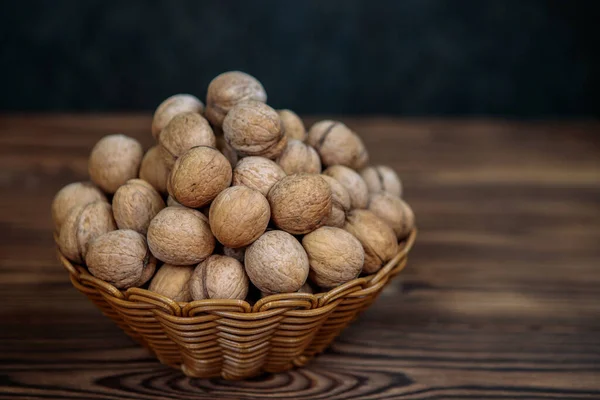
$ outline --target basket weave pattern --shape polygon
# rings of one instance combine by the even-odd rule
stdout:
[[[252,306],[244,300],[202,300],[185,303],[179,303],[146,289],[134,288],[122,291],[107,283],[92,276],[85,268],[71,264],[59,251],[59,259],[69,273],[72,284],[131,337],[155,354],[162,363],[181,370],[190,377],[221,377],[234,380],[248,378],[264,372],[279,372],[304,365],[317,354],[325,350],[347,325],[374,301],[385,285],[406,266],[408,253],[417,233],[413,231],[407,240],[402,243],[396,256],[375,274],[355,279],[327,292],[315,294],[295,293],[272,295],[258,301]]]

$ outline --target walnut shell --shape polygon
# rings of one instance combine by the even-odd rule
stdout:
[[[243,266],[238,260],[230,257],[219,255],[212,255],[196,267],[190,280],[190,290],[193,300],[214,299],[235,299],[242,300],[246,298],[249,288],[249,281]]]
[[[224,156],[217,150],[211,147],[203,146],[192,148],[185,153],[176,161],[168,181],[168,189],[169,193],[176,201],[185,206],[193,208],[199,208],[210,203],[221,191],[230,186],[232,175],[232,169],[230,164]]]
[[[210,82],[207,92],[207,105],[205,115],[212,125],[218,127],[222,126],[225,117],[232,108],[239,103],[250,101],[257,101],[265,103],[267,99],[267,95],[263,87],[259,81],[251,75],[238,71],[230,71],[221,74],[216,77]]]
[[[283,127],[276,111],[267,105],[257,101],[249,101],[237,105],[230,110],[223,122],[224,137],[227,143],[242,156],[261,156],[268,154],[270,158],[276,158],[283,149],[280,142],[284,137]],[[273,150],[278,148],[281,147],[279,153]]]
[[[115,221],[119,229],[129,229],[134,230],[141,234],[146,235],[149,224],[159,211],[166,207],[165,203],[160,195],[150,184],[143,180],[139,179],[132,179],[122,186],[116,191],[112,201],[112,207]]]
[[[156,273],[150,284],[148,289],[153,292],[160,294],[176,302],[188,302],[192,300],[191,294],[189,288],[189,282],[194,270],[194,266],[179,266],[168,264],[163,264]]]
[[[341,228],[345,225],[346,214],[351,208],[351,201],[348,192],[340,182],[333,178],[327,175],[320,175],[329,185],[332,193],[332,211],[324,226],[332,226]]]
[[[378,271],[386,262],[390,260],[396,255],[398,248],[398,244],[393,230],[385,222],[370,211],[366,210],[353,210],[348,214],[346,224],[344,229],[353,234],[362,244],[365,254],[365,262],[363,267],[363,271],[368,274]]]
[[[170,172],[170,170],[165,163],[162,155],[159,146],[154,146],[147,151],[142,160],[139,175],[140,179],[144,180],[154,187],[157,191],[163,195],[167,193],[167,182]]]
[[[270,207],[266,198],[258,191],[245,186],[234,186],[224,190],[215,198],[210,207],[209,218],[210,226],[213,233],[217,240],[225,246],[233,248],[245,247],[254,241],[264,233],[268,225],[270,218]]]
[[[262,153],[261,154],[262,157],[270,159],[276,159],[285,149],[287,147],[288,139],[286,136],[283,136],[279,142]]]
[[[273,230],[265,233],[245,250],[245,266],[247,274],[251,281],[260,291],[270,294],[295,292],[303,286],[308,276],[309,270],[309,263],[307,254],[298,240],[285,231]]]
[[[325,120],[314,124],[309,131],[307,141],[312,146],[317,150],[321,157],[321,160],[324,166],[339,165],[347,166],[356,170],[364,168],[368,162],[368,153],[362,141],[358,135],[341,122]]]
[[[355,278],[359,275],[363,267],[365,256],[363,248],[360,241],[350,233],[342,229],[334,227],[322,227],[302,237],[302,244],[309,258],[310,270],[309,276],[311,280],[319,286],[325,288],[332,288],[338,286]]]
[[[156,261],[149,252],[144,236],[132,230],[117,230],[100,235],[90,243],[89,250],[86,256],[86,263],[91,274],[97,278],[103,280],[119,289],[124,289],[141,286],[145,283],[144,279],[149,279],[152,275],[145,272],[149,269],[155,271]]]
[[[175,116],[181,113],[188,112],[192,112],[202,114],[204,110],[204,105],[199,99],[192,95],[188,94],[176,94],[163,101],[157,108],[154,114],[152,124],[152,134],[156,140],[162,130],[171,120]]]
[[[305,173],[321,174],[321,162],[318,154],[315,149],[298,140],[292,139],[288,141],[287,146],[279,156],[277,162],[288,175],[305,172]]]
[[[307,134],[304,124],[298,115],[292,111],[287,109],[277,111],[284,127],[285,134],[289,139],[293,139],[305,142]]]
[[[90,242],[95,238],[106,233],[117,229],[113,216],[110,204],[103,200],[101,200],[73,208],[62,225],[58,239],[58,245],[61,252],[68,259],[76,263],[82,263],[87,253]]]
[[[178,158],[188,150],[197,146],[203,146],[216,147],[216,138],[207,120],[199,114],[191,112],[187,112],[176,115],[164,128],[159,137],[160,150],[165,164],[170,170]]]
[[[386,166],[381,165],[377,166],[369,166],[361,171],[361,176],[367,185],[369,192],[373,193],[382,192],[387,192],[398,197],[402,197],[402,190],[403,192],[402,182],[394,170]]]
[[[52,213],[52,217],[54,224],[56,233],[59,234],[61,227],[71,210],[77,206],[91,203],[97,201],[107,201],[106,197],[100,189],[95,186],[90,182],[76,182],[67,185],[58,191],[53,200],[51,208]]]
[[[122,185],[129,180],[137,177],[143,154],[142,146],[138,141],[134,139],[121,134],[104,136],[93,148],[88,163],[88,170],[91,180],[102,189],[106,192],[112,194]]]
[[[238,162],[233,171],[233,185],[243,185],[259,191],[261,193],[266,196],[273,185],[287,175],[278,164],[271,160],[261,157],[254,157],[250,156],[242,159]]]
[[[388,224],[394,231],[398,239],[403,239],[409,235],[414,226],[415,220],[414,213],[408,204],[398,197],[390,193],[384,192],[380,192],[371,194],[368,209]]]
[[[148,229],[147,237],[150,250],[155,257],[166,263],[177,265],[191,265],[196,264],[208,257],[213,252],[215,245],[215,239],[210,229],[207,218],[199,211],[182,207],[177,206],[173,207],[167,207],[160,211],[151,222]]]
[[[237,260],[242,263],[244,262],[244,259],[246,247],[234,248],[232,248],[224,246],[223,249],[223,254],[226,256],[231,257]]]
[[[347,191],[351,201],[351,208],[356,209],[364,209],[367,207],[369,194],[366,184],[359,174],[350,168],[340,165],[335,165],[326,169],[322,174],[332,177],[342,184],[342,185]]]
[[[327,221],[332,209],[332,194],[328,183],[318,175],[312,174],[294,174],[283,178],[272,187],[268,194],[268,200],[271,207],[271,213],[273,221],[277,227],[287,232],[295,234],[305,234],[321,226]]]

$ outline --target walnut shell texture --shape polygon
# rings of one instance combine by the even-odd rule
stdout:
[[[405,201],[390,193],[386,192],[372,193],[371,195],[368,209],[388,224],[394,231],[398,239],[403,239],[409,235],[415,224],[415,219],[413,211]]]
[[[225,246],[232,248],[237,248],[246,246],[254,241],[264,233],[268,225],[270,218],[270,207],[266,198],[258,191],[245,186],[234,186],[224,190],[215,198],[210,207],[209,216],[210,226],[213,233],[217,240]]]
[[[167,193],[167,182],[170,172],[170,170],[165,163],[161,152],[159,146],[154,146],[147,151],[142,160],[139,175],[140,179],[144,180],[154,187],[157,191],[163,195]]]
[[[302,121],[298,115],[292,111],[287,109],[279,110],[278,109],[278,113],[284,127],[285,134],[289,139],[293,139],[305,142],[307,134],[306,129]]]
[[[332,177],[342,184],[342,185],[347,191],[350,197],[351,203],[351,207],[354,209],[364,209],[367,207],[369,194],[367,185],[359,174],[350,168],[340,165],[335,165],[326,169],[322,174]]]
[[[369,166],[361,171],[361,175],[367,185],[369,192],[373,193],[382,192],[387,192],[398,197],[402,197],[403,189],[401,180],[393,169],[386,166],[380,165],[378,166]]]
[[[157,108],[154,114],[152,124],[152,134],[155,139],[158,139],[159,135],[162,130],[171,120],[175,116],[181,113],[188,112],[192,112],[202,114],[204,110],[204,104],[195,96],[188,94],[176,94],[163,101]]]
[[[385,222],[370,211],[366,210],[352,210],[347,217],[347,222],[344,229],[353,234],[362,244],[365,254],[365,262],[363,267],[363,271],[368,274],[376,272],[388,261],[392,259],[396,254],[398,249],[398,244],[393,230]]]
[[[367,164],[369,159],[367,150],[359,136],[345,125],[340,122],[327,120],[315,123],[308,132],[307,142],[317,150],[321,157],[321,160],[324,166],[339,165],[343,165],[358,170],[364,168]]]
[[[272,219],[276,226],[285,231],[294,234],[305,234],[325,224],[331,212],[332,206],[332,194],[328,183],[317,174],[293,174],[285,177],[274,185],[268,193],[268,200],[271,207]]]
[[[275,162],[266,158],[250,156],[242,159],[238,162],[233,171],[233,185],[243,185],[256,190],[266,196],[273,185],[286,176],[285,171]]]
[[[265,233],[245,250],[245,266],[247,274],[251,281],[260,291],[268,294],[296,292],[305,284],[309,271],[309,262],[307,254],[298,240],[285,231],[273,230]]]
[[[104,136],[93,148],[88,163],[88,170],[91,180],[103,190],[107,193],[113,194],[122,185],[129,180],[137,177],[143,155],[142,145],[136,140],[121,134]]]
[[[149,286],[149,290],[162,295],[176,302],[188,302],[192,300],[189,282],[194,270],[194,266],[179,266],[168,264],[163,264],[156,273]]]
[[[288,142],[286,147],[278,157],[277,162],[288,175],[305,172],[306,173],[321,174],[321,162],[318,154],[315,149],[298,140],[292,139],[288,141]]]
[[[268,148],[268,149],[261,153],[261,156],[270,159],[275,159],[284,151],[287,146],[288,142],[288,140],[287,136],[283,136],[274,146]]]
[[[106,197],[101,190],[90,182],[74,182],[63,187],[54,197],[51,208],[55,231],[58,234],[63,223],[72,209],[76,207],[76,206],[88,204],[97,201],[107,201]]]
[[[176,115],[164,128],[159,137],[159,142],[162,156],[166,166],[171,169],[177,158],[193,147],[202,146],[216,147],[216,138],[207,120],[199,114],[191,112],[186,112]]]
[[[190,290],[193,300],[214,299],[235,299],[242,300],[246,298],[249,288],[249,281],[243,266],[239,261],[233,258],[221,255],[212,255],[196,267],[190,280]]]
[[[141,234],[146,235],[149,224],[159,211],[166,207],[165,203],[159,193],[146,181],[139,179],[132,179],[122,186],[116,191],[112,201],[112,207],[115,220],[119,229],[131,229],[136,231]]]
[[[210,203],[221,191],[230,186],[232,175],[232,169],[230,163],[219,151],[214,148],[205,146],[201,146],[192,148],[182,155],[176,162],[171,173],[168,183],[168,190],[170,195],[178,202],[185,206],[193,208],[199,208]]]
[[[191,265],[199,263],[212,254],[215,246],[215,239],[210,229],[207,218],[199,211],[182,207],[176,206],[174,207],[167,207],[160,211],[151,222],[148,229],[147,237],[150,250],[155,257],[166,263],[177,265]]]
[[[319,286],[325,288],[330,288],[338,286],[355,278],[359,275],[363,267],[365,256],[363,248],[359,240],[350,233],[342,229],[334,227],[322,227],[302,237],[302,244],[308,255],[310,266],[309,278]]]
[[[125,289],[143,284],[143,275],[149,264],[156,264],[156,261],[149,252],[144,236],[132,230],[116,230],[98,237],[91,242],[86,259],[87,266],[92,275],[111,284],[119,289]]]
[[[325,224],[327,226],[332,226],[341,228],[345,225],[346,214],[351,208],[351,201],[348,192],[340,182],[333,178],[327,175],[320,175],[329,185],[332,193],[332,210],[330,215]]]

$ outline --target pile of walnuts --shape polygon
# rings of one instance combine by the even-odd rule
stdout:
[[[147,285],[148,289],[179,302],[206,299],[246,299],[252,284],[264,295],[328,290],[364,274],[375,273],[398,252],[398,240],[405,239],[415,225],[413,211],[402,199],[402,183],[393,170],[384,166],[368,166],[369,156],[359,136],[340,121],[325,120],[315,123],[307,132],[301,119],[291,110],[275,110],[266,104],[267,95],[260,82],[248,74],[232,70],[217,76],[209,85],[205,106],[198,98],[188,94],[175,95],[160,103],[153,116],[152,133],[157,143],[145,153],[137,140],[120,134],[106,136],[95,145],[89,158],[89,174],[92,182],[72,183],[61,189],[53,200],[52,211],[58,244],[62,254],[74,263],[86,265],[90,273],[120,289]]]

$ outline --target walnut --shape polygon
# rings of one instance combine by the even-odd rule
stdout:
[[[155,272],[156,260],[149,252],[144,236],[132,230],[116,230],[99,236],[91,242],[85,259],[90,273],[99,279],[111,284],[119,289],[142,286],[153,275],[147,271]]]
[[[88,172],[93,182],[106,192],[112,194],[122,185],[129,180],[137,177],[143,154],[142,147],[138,141],[132,138],[120,134],[104,136],[94,147],[91,153],[88,164]]]
[[[58,234],[63,223],[72,209],[80,205],[85,205],[97,201],[107,201],[105,196],[100,189],[99,189],[90,182],[76,182],[64,186],[55,196],[51,205],[52,217],[55,228],[55,233]]]
[[[182,207],[177,206],[173,207],[167,207],[160,211],[151,222],[148,229],[147,237],[150,250],[155,257],[166,263],[177,265],[191,265],[196,264],[208,257],[213,252],[215,245],[215,240],[210,230],[207,218],[199,211]]]
[[[220,74],[211,81],[208,87],[207,94],[207,105],[205,114],[207,118],[213,126],[220,127],[223,125],[223,120],[230,110],[237,104],[248,101],[252,101],[266,102],[267,95],[261,83],[255,77],[239,71],[231,71]]]
[[[415,220],[413,211],[407,203],[398,197],[390,193],[384,192],[380,192],[371,194],[368,209],[388,224],[394,231],[398,239],[403,239],[409,235],[414,226]]]
[[[295,234],[305,234],[321,226],[327,221],[332,209],[332,199],[331,190],[328,183],[318,175],[312,174],[293,174],[285,177],[274,185],[268,193],[268,200],[271,207],[272,219],[276,226],[287,232]]]
[[[306,281],[309,271],[309,263],[307,254],[298,240],[285,231],[273,230],[265,233],[245,250],[245,266],[248,276],[253,284],[261,291],[269,294],[282,293],[291,293],[300,289]]]
[[[306,140],[306,135],[307,135],[305,127],[302,121],[298,115],[292,111],[287,109],[279,110],[278,109],[278,113],[284,127],[285,135],[290,139],[294,139],[299,140],[303,142]]]
[[[382,192],[387,192],[398,197],[402,197],[402,183],[395,171],[389,167],[381,165],[377,166],[371,166],[364,169],[360,173],[362,177],[367,185],[369,192],[373,193]]]
[[[348,192],[340,182],[330,176],[324,175],[320,176],[329,184],[332,194],[332,210],[325,224],[327,226],[332,226],[341,228],[345,225],[346,214],[351,208],[351,201]]]
[[[61,252],[65,257],[74,262],[81,264],[84,260],[88,250],[89,244],[93,239],[103,234],[117,229],[113,216],[110,204],[103,200],[102,200],[74,207],[69,214],[62,225],[58,239],[58,245]]]
[[[351,203],[351,207],[354,209],[366,209],[368,202],[368,189],[365,182],[357,172],[347,167],[339,165],[335,165],[326,169],[323,174],[332,177],[342,184],[342,185],[347,191],[350,197]]]
[[[242,300],[246,298],[249,288],[249,283],[248,278],[241,263],[237,260],[230,257],[219,255],[212,255],[196,267],[190,280],[190,292],[194,300],[213,299],[235,299]]]
[[[305,172],[308,173],[321,174],[321,162],[318,154],[315,149],[298,140],[292,139],[288,141],[287,146],[279,156],[277,162],[288,175]]]
[[[171,120],[175,116],[181,113],[188,112],[192,112],[200,114],[204,112],[204,105],[199,99],[192,95],[188,94],[177,94],[168,98],[161,103],[155,111],[152,123],[152,134],[156,140],[162,130]]]
[[[243,185],[257,190],[265,196],[266,196],[273,185],[287,175],[280,166],[273,161],[262,157],[251,157],[242,158],[235,167],[233,171],[233,185]]]
[[[216,138],[207,120],[199,114],[191,112],[187,112],[176,115],[163,129],[159,137],[160,150],[165,164],[170,170],[178,158],[188,150],[197,146],[203,146],[216,147]]]
[[[282,138],[276,145],[269,148],[264,152],[260,154],[262,157],[270,159],[275,159],[284,151],[287,146],[288,142],[288,140],[287,136],[283,136]]]
[[[116,222],[119,229],[131,229],[145,235],[151,220],[155,217],[157,213],[165,207],[165,203],[158,192],[146,181],[138,179],[132,179],[122,186],[116,191],[112,201],[113,214]]]
[[[139,177],[147,182],[154,187],[157,191],[163,195],[167,193],[167,182],[170,172],[170,170],[165,163],[160,150],[159,146],[152,146],[146,153],[141,163]]]
[[[242,263],[244,262],[244,259],[246,247],[234,248],[232,248],[224,246],[223,249],[223,254],[226,256],[231,257],[237,260]]]
[[[309,276],[311,280],[319,286],[325,288],[332,288],[338,286],[355,278],[360,274],[365,260],[365,254],[360,241],[350,233],[342,229],[334,227],[322,227],[304,236],[302,240],[302,244],[308,256],[310,265],[310,271]]]
[[[257,101],[249,101],[237,105],[230,110],[223,122],[224,137],[227,143],[242,156],[259,156],[268,155],[268,158],[276,158],[283,150],[280,141],[285,138],[282,125],[277,112],[267,105]],[[279,148],[279,152],[275,151]]]
[[[168,190],[170,195],[178,202],[188,207],[195,208],[199,208],[210,203],[221,191],[230,186],[232,175],[232,170],[231,166],[225,157],[217,150],[211,147],[203,146],[192,148],[182,155],[176,162],[171,173],[168,183]]]
[[[347,222],[344,229],[353,234],[362,244],[365,254],[365,262],[363,268],[363,272],[370,274],[379,270],[386,262],[390,260],[396,255],[398,248],[396,237],[393,230],[384,221],[368,210],[352,210],[347,217]]]
[[[176,302],[188,302],[192,300],[191,294],[189,288],[189,282],[194,270],[194,266],[180,266],[168,264],[163,264],[156,273],[149,286],[149,290],[162,295]]]
[[[325,120],[314,124],[309,131],[307,140],[309,144],[317,150],[321,157],[321,161],[325,166],[338,165],[342,165],[347,166],[356,170],[361,169],[367,165],[369,156],[366,149],[360,137],[341,122]]]
[[[254,241],[265,232],[270,219],[270,207],[266,198],[258,191],[245,186],[234,186],[224,190],[215,198],[210,207],[209,218],[210,226],[213,233],[217,240],[225,246],[233,248],[245,247]]]

